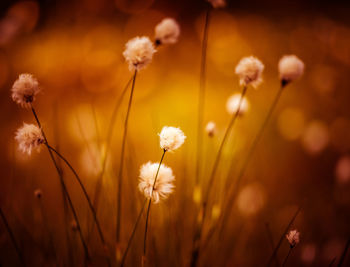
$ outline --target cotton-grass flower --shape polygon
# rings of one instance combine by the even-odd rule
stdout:
[[[211,3],[211,5],[215,8],[222,8],[226,6],[226,1],[224,0],[206,0]]]
[[[152,198],[154,203],[158,203],[160,199],[165,199],[173,192],[174,186],[173,182],[175,179],[171,168],[163,164],[160,165],[159,171],[155,185],[154,183],[159,165],[159,163],[153,163],[149,162],[142,165],[140,169],[139,182],[138,186],[140,191],[144,194],[146,198]]]
[[[280,60],[278,64],[278,68],[281,82],[284,85],[299,78],[303,75],[304,69],[304,64],[297,56],[293,55],[284,55]]]
[[[286,235],[286,239],[287,239],[289,243],[291,248],[294,248],[300,241],[300,233],[296,230],[292,230]]]
[[[11,90],[12,94],[12,98],[15,102],[21,106],[26,108],[30,107],[30,104],[35,100],[35,96],[39,93],[40,89],[39,88],[39,84],[37,80],[33,75],[29,74],[20,74],[19,77],[14,83]]]
[[[160,23],[156,25],[155,30],[155,39],[156,45],[167,44],[173,44],[177,42],[180,34],[180,27],[178,23],[174,19],[170,18],[164,18]]]
[[[129,71],[136,70],[140,70],[146,67],[152,60],[153,55],[156,51],[153,44],[148,37],[142,36],[144,37],[136,37],[128,41],[125,46],[125,51],[124,49],[123,55],[129,66]]]
[[[236,67],[235,72],[239,77],[241,86],[246,86],[250,84],[255,88],[262,82],[262,73],[264,69],[264,65],[263,64],[260,60],[253,56],[249,56],[251,57],[245,57],[240,60]]]
[[[41,189],[36,189],[34,192],[34,196],[39,199],[42,197],[43,193]]]
[[[28,124],[24,123],[22,127],[18,129],[15,135],[15,138],[19,145],[19,150],[30,155],[34,149],[38,151],[40,151],[40,145],[44,143],[46,141],[45,140],[41,131],[36,125],[32,124]]]
[[[179,148],[184,142],[186,138],[186,137],[183,132],[180,128],[164,126],[159,134],[160,140],[160,146],[163,150],[168,151],[173,151]]]
[[[205,131],[209,137],[213,137],[216,133],[217,130],[215,122],[211,121],[209,121],[206,126],[205,129]]]
[[[242,116],[243,115],[249,110],[249,103],[246,97],[243,97],[241,101],[241,94],[239,93],[235,94],[234,94],[228,98],[226,105],[226,109],[229,114],[235,114],[239,107],[239,110],[238,115]]]

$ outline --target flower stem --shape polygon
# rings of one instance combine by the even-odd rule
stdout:
[[[290,247],[289,251],[287,255],[282,264],[282,267],[284,267],[287,262],[288,259],[293,249],[293,247]]]
[[[147,213],[146,218],[145,229],[144,238],[143,255],[142,259],[145,259],[146,255],[147,241],[147,239],[148,223],[149,219],[151,204],[153,195],[153,191],[155,188],[156,183],[160,168],[164,158],[166,151],[164,148],[163,152],[155,177],[152,188],[149,201],[148,202]]]
[[[128,243],[125,251],[122,257],[122,258],[121,262],[120,267],[123,267],[125,263],[126,258],[129,250],[131,246],[132,241],[136,232],[136,230],[142,215],[144,210],[147,200],[146,198],[142,205],[142,207],[140,211],[136,221],[131,235],[128,241]]]
[[[266,231],[268,239],[272,249],[273,250],[275,246],[274,243],[273,238],[270,227],[269,223],[265,223]],[[277,257],[277,255],[274,257],[276,266],[278,267],[280,266],[279,261]]]
[[[9,227],[8,219],[7,221],[6,217],[1,208],[0,209],[0,217],[1,217],[4,224],[12,242],[14,247],[15,247],[16,252],[22,265],[25,266],[25,262],[24,261],[23,256],[16,241],[15,237],[10,226]]]
[[[198,185],[199,181],[200,171],[202,159],[203,134],[203,124],[205,97],[205,91],[206,69],[206,60],[207,52],[208,34],[211,8],[209,4],[206,12],[202,43],[201,59],[199,88],[198,111],[197,137],[198,142],[197,147],[196,175],[195,176],[195,185]]]
[[[99,198],[100,195],[103,177],[106,169],[106,165],[109,151],[110,149],[113,132],[115,125],[116,116],[117,116],[119,109],[129,86],[133,79],[133,77],[131,77],[131,78],[126,85],[123,90],[120,96],[115,104],[109,124],[107,132],[106,142],[106,146],[104,154],[102,158],[102,165],[101,163],[102,168],[99,174],[94,195],[94,199],[93,203],[96,211],[97,211]]]
[[[299,207],[297,211],[296,211],[294,215],[291,219],[289,223],[282,234],[279,240],[279,241],[276,246],[267,264],[267,267],[269,267],[271,264],[274,258],[276,257],[278,250],[280,247],[284,239],[286,234],[293,223],[297,216],[301,210],[301,207]]]
[[[192,253],[191,266],[193,267],[197,266],[198,257],[199,257],[200,246],[200,242],[203,229],[204,222],[206,218],[206,214],[207,206],[210,194],[210,190],[212,187],[216,173],[221,157],[223,149],[228,137],[235,122],[239,114],[242,102],[247,90],[247,86],[244,86],[238,105],[238,109],[232,117],[225,132],[224,136],[222,140],[217,154],[214,163],[209,180],[207,188],[206,193],[204,197],[201,209],[202,218],[201,218],[199,226],[194,237]]]
[[[229,188],[227,198],[228,196],[228,200],[223,202],[226,203],[226,212],[223,212],[220,220],[217,220],[221,223],[220,230],[220,236],[224,229],[224,225],[228,220],[229,215],[232,214],[228,210],[232,205],[236,198],[239,191],[239,187],[242,179],[244,175],[250,161],[261,138],[264,131],[278,103],[284,88],[283,84],[278,91],[270,107],[266,117],[255,138],[244,162],[237,176],[236,182]]]
[[[128,125],[129,116],[131,108],[135,84],[137,74],[137,70],[135,68],[135,70],[132,81],[132,86],[129,99],[127,111],[126,116],[124,123],[124,130],[123,134],[121,151],[119,167],[118,181],[117,198],[117,210],[116,231],[116,243],[118,244],[120,240],[121,222],[121,212],[122,204],[121,206],[122,198],[122,180],[125,150],[126,140],[127,135]]]
[[[341,267],[343,264],[347,253],[350,246],[350,238],[348,239],[343,252],[339,261],[338,266],[339,267]]]
[[[87,260],[91,259],[90,258],[87,246],[82,233],[79,220],[77,215],[72,201],[70,195],[64,182],[61,169],[59,168],[51,150],[45,134],[43,128],[42,130],[41,124],[35,110],[33,106],[31,104],[31,108],[39,128],[41,129],[42,134],[44,138],[45,144],[47,148],[50,155],[51,159],[54,164],[60,179],[60,182],[63,189],[65,195],[68,201],[68,203],[70,207],[74,218],[77,224],[77,228],[83,247],[86,261]]]
[[[88,203],[90,209],[92,213],[98,230],[99,236],[104,247],[104,249],[106,245],[103,233],[95,210],[93,206],[89,196],[84,185],[83,184],[80,178],[75,170],[65,157],[64,157],[57,151],[52,147],[49,145],[48,144],[49,149],[53,151],[59,158],[61,158],[70,169],[73,173],[81,188]]]

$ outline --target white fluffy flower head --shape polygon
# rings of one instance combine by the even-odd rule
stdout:
[[[246,86],[250,84],[255,88],[262,82],[262,73],[264,69],[264,65],[263,64],[260,60],[253,56],[249,56],[251,57],[245,57],[240,60],[236,67],[235,72],[239,77],[241,85]]]
[[[304,64],[297,56],[293,55],[284,55],[280,60],[278,66],[280,78],[281,82],[286,84],[301,77],[303,75],[304,69]]]
[[[226,6],[226,1],[224,0],[206,0],[211,3],[214,8],[222,8]]]
[[[250,106],[248,101],[246,97],[243,97],[242,101],[241,98],[241,94],[239,93],[235,94],[234,94],[228,98],[226,105],[226,109],[228,113],[232,115],[236,113],[239,107],[239,111],[238,115],[242,116],[243,115],[248,111]],[[239,106],[240,103],[240,108]]]
[[[156,51],[153,44],[148,37],[135,37],[127,42],[125,46],[125,51],[124,49],[123,55],[125,59],[129,65],[129,69],[130,71],[135,70],[140,70],[146,67],[152,60],[153,55]]]
[[[296,246],[300,241],[300,233],[296,230],[291,230],[286,236],[287,239],[289,243],[292,248]]]
[[[27,107],[26,108],[30,107],[30,103],[32,103],[35,99],[35,97],[38,93],[40,91],[38,81],[30,74],[20,74],[19,77],[14,83],[11,90],[12,94],[12,98],[15,102],[23,107]]]
[[[177,42],[180,34],[180,27],[179,25],[174,19],[170,18],[164,18],[160,23],[156,25],[155,30],[155,34],[156,44],[160,45],[161,44],[173,44]]]
[[[40,151],[40,145],[44,143],[44,138],[40,129],[36,125],[32,124],[28,124],[24,123],[22,127],[18,129],[15,135],[15,138],[19,145],[19,150],[30,155],[33,149]]]
[[[217,130],[215,122],[211,121],[209,121],[206,126],[205,129],[205,130],[209,137],[213,137],[216,133]]]
[[[158,203],[161,198],[166,199],[173,191],[174,187],[173,182],[175,179],[171,168],[163,164],[161,164],[155,185],[154,186],[154,182],[159,165],[159,163],[153,163],[149,162],[142,165],[140,169],[139,182],[138,186],[140,191],[144,194],[146,198],[152,198],[154,203]]]
[[[184,142],[186,138],[186,137],[180,128],[164,126],[159,134],[160,140],[160,147],[165,150],[168,151],[173,151],[179,148]]]

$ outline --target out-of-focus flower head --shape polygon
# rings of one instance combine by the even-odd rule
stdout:
[[[300,233],[296,230],[291,230],[286,236],[287,239],[291,247],[292,248],[296,246],[300,241]]]
[[[156,51],[153,44],[148,37],[135,37],[127,42],[125,46],[125,51],[124,49],[123,55],[125,59],[129,66],[129,70],[131,71],[136,70],[138,71],[144,68],[152,61],[153,55]]]
[[[155,39],[156,45],[167,44],[173,44],[177,42],[180,35],[180,27],[178,23],[174,19],[170,18],[164,18],[160,23],[156,25],[155,30]]]
[[[245,57],[240,60],[236,67],[235,72],[239,77],[241,85],[246,86],[250,84],[255,88],[262,82],[262,73],[264,69],[264,65],[263,64],[260,60],[253,56],[249,56],[251,57]]]
[[[293,55],[284,55],[280,60],[278,64],[279,73],[281,82],[283,86],[289,83],[290,82],[295,80],[299,78],[303,75],[304,71],[304,64],[297,56]]]
[[[249,110],[249,103],[246,97],[243,97],[241,101],[241,96],[240,92],[229,97],[226,104],[226,109],[229,114],[235,114],[239,107],[239,111],[238,115],[242,116],[243,115]]]
[[[217,130],[215,122],[211,121],[209,121],[206,126],[205,129],[205,130],[209,137],[213,137],[216,133]]]
[[[222,8],[226,6],[226,0],[206,0],[215,8]]]

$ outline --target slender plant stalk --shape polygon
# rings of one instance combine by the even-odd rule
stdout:
[[[93,206],[90,198],[86,190],[86,189],[77,173],[75,170],[65,157],[62,156],[59,152],[49,145],[48,144],[49,149],[53,151],[59,158],[61,158],[70,169],[74,175],[80,186],[88,203],[90,209],[92,214],[93,214],[94,220],[96,224],[98,230],[99,236],[104,247],[106,246],[105,239],[95,210]]]
[[[244,86],[238,105],[238,109],[232,117],[225,132],[224,136],[222,140],[217,154],[214,163],[209,180],[206,192],[203,199],[201,210],[202,218],[201,218],[199,226],[196,231],[193,242],[193,246],[191,260],[191,266],[193,267],[197,266],[199,256],[200,248],[200,242],[204,224],[206,217],[207,204],[208,204],[210,193],[214,180],[216,173],[221,157],[224,146],[238,116],[240,111],[242,101],[245,95],[247,90],[247,86]]]
[[[70,195],[64,182],[61,169],[59,168],[57,163],[51,150],[45,134],[43,128],[42,130],[41,124],[35,110],[33,106],[31,105],[32,112],[35,118],[39,128],[41,129],[42,134],[44,138],[45,144],[47,148],[51,158],[54,164],[60,179],[60,182],[62,186],[65,196],[66,196],[74,218],[77,224],[77,228],[83,247],[85,256],[85,260],[89,260],[90,258],[87,246],[82,233],[79,220],[77,215],[72,201]]]
[[[63,198],[62,197],[64,214],[65,232],[66,241],[67,247],[66,245],[67,250],[68,260],[71,264],[73,261],[73,253],[71,241],[69,233],[70,233],[70,227],[68,207],[67,199],[63,189],[61,185],[61,191]],[[54,106],[54,113],[53,117],[54,125],[54,140],[56,144],[56,148],[59,152],[59,143],[60,145],[59,139],[60,135],[58,134],[59,132],[58,108],[58,106],[57,101],[55,101]],[[61,166],[61,161],[58,156],[57,159],[57,164],[59,168],[61,171],[61,175],[64,176],[64,174],[63,170]]]
[[[7,231],[10,237],[11,241],[12,242],[17,254],[20,261],[23,266],[25,266],[25,264],[23,256],[16,241],[15,237],[6,217],[1,208],[0,209],[0,217],[1,217]]]
[[[139,223],[143,213],[147,199],[145,199],[142,205],[142,207],[140,211],[136,221],[130,237],[128,241],[127,246],[123,255],[122,258],[121,262],[120,267],[123,267],[125,263],[126,258],[135,234]]]
[[[57,256],[53,239],[52,233],[49,227],[49,225],[46,214],[45,209],[44,209],[41,197],[38,197],[38,199],[39,207],[42,218],[42,222],[44,226],[47,233],[48,233],[49,243],[54,257],[57,264]],[[47,253],[48,252],[44,253],[47,254]]]
[[[150,212],[151,204],[153,195],[153,191],[155,187],[159,171],[163,160],[166,152],[165,148],[163,151],[163,152],[155,177],[151,192],[149,202],[148,200],[148,205],[147,209],[145,226],[144,239],[143,253],[142,262],[146,257],[147,239],[148,224]]]
[[[293,247],[290,247],[289,251],[287,255],[282,264],[282,267],[284,267],[285,266],[290,255],[293,249]]]
[[[335,256],[330,263],[329,266],[329,267],[333,267],[334,262],[335,264],[336,258]]]
[[[267,236],[272,249],[273,250],[275,246],[274,243],[270,227],[268,223],[265,224]],[[274,258],[276,265],[278,267],[280,266],[279,261],[277,257],[277,254]]]
[[[339,267],[341,267],[343,264],[347,254],[348,250],[350,246],[350,238],[348,239],[343,252],[339,261],[338,266]]]
[[[94,199],[93,203],[96,210],[98,209],[99,196],[100,196],[101,189],[103,178],[106,168],[106,164],[111,144],[111,142],[115,125],[115,121],[120,107],[123,99],[126,93],[129,86],[133,79],[133,76],[128,82],[124,88],[120,96],[115,104],[109,124],[107,132],[105,151],[103,156],[102,159],[102,168],[99,174],[94,195]]]
[[[123,170],[125,151],[126,140],[127,136],[128,124],[129,117],[131,108],[135,84],[137,74],[137,70],[135,68],[134,76],[133,74],[132,86],[129,99],[127,111],[126,116],[124,123],[124,130],[123,134],[121,152],[120,157],[119,170],[118,179],[117,200],[117,205],[116,236],[116,243],[118,244],[120,240],[121,222],[121,212],[122,204],[121,206],[122,198],[122,180]]]
[[[239,191],[239,187],[242,179],[253,155],[258,144],[269,121],[278,103],[282,93],[285,85],[282,85],[278,91],[275,97],[271,106],[270,107],[266,117],[255,138],[244,162],[237,176],[236,182],[229,189],[228,199],[226,202],[226,212],[221,213],[221,219],[217,221],[222,225],[217,229],[220,229],[220,237],[223,231],[225,223],[227,223],[230,213],[228,211],[234,202],[236,198]]]
[[[284,239],[287,232],[293,223],[297,216],[301,210],[301,207],[299,207],[297,211],[296,211],[294,215],[291,219],[289,223],[282,234],[271,256],[267,264],[268,267],[270,266],[273,260],[276,256],[279,249]]]
[[[205,92],[206,70],[206,62],[207,52],[208,36],[210,17],[211,6],[209,4],[206,12],[202,43],[201,59],[199,88],[198,111],[197,137],[198,142],[197,147],[196,175],[195,176],[195,185],[198,185],[199,183],[200,170],[202,161],[203,131],[204,110],[205,100]]]

